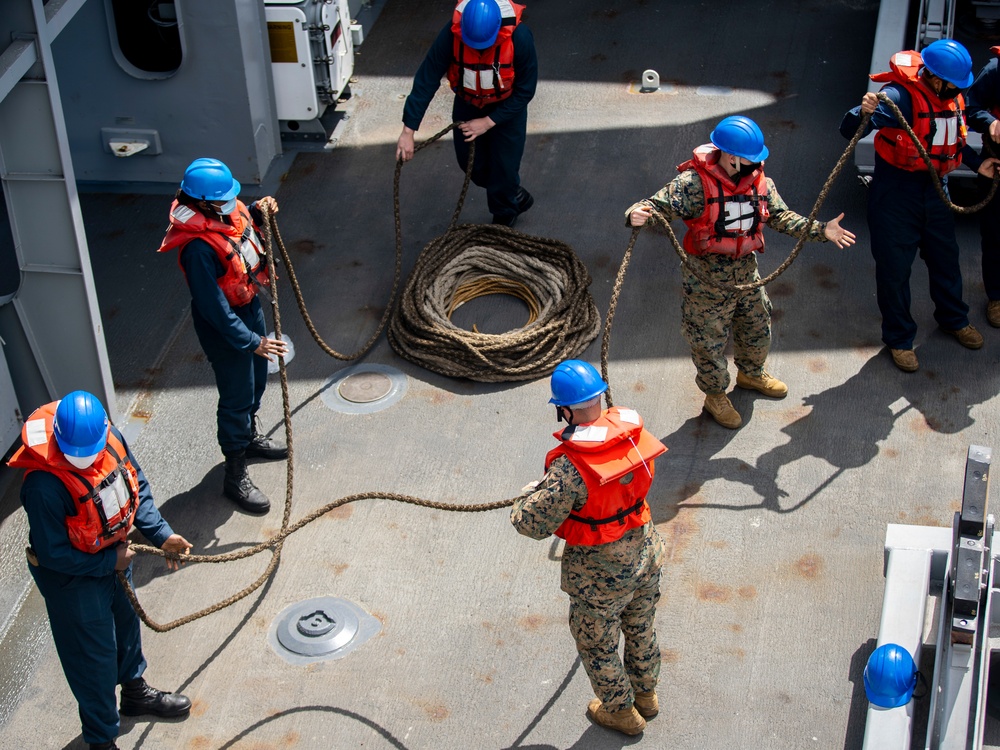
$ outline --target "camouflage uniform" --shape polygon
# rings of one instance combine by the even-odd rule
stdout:
[[[659,599],[660,570],[664,554],[664,542],[651,521],[625,533],[619,540],[603,545],[567,545],[563,553],[561,587],[570,597],[569,625],[581,659],[596,695],[610,711],[632,707],[634,692],[650,692],[655,689],[660,671],[660,653],[654,628],[655,605]],[[535,539],[543,539],[554,533],[572,511],[579,511],[586,503],[588,492],[582,476],[567,456],[558,456],[535,491],[515,500],[510,520],[518,532]],[[625,637],[624,666],[617,651],[622,631]]]
[[[683,266],[682,332],[690,347],[697,371],[696,384],[704,393],[724,393],[728,389],[730,378],[724,351],[731,330],[734,343],[734,359],[738,369],[754,379],[761,376],[769,350],[771,335],[770,323],[771,303],[763,287],[747,293],[728,293],[702,282]],[[630,207],[626,213],[627,225],[631,213],[640,206],[653,206],[670,220],[691,220],[703,215],[705,203],[702,182],[696,171],[692,169],[683,172],[653,196]],[[720,283],[741,284],[759,281],[756,256],[752,254],[739,258],[712,253],[700,256],[688,255],[686,260],[704,276]],[[767,178],[770,215],[766,225],[777,231],[796,237],[805,229],[808,219],[790,210],[778,193],[772,180]],[[808,233],[808,240],[825,242],[825,222],[814,222]]]

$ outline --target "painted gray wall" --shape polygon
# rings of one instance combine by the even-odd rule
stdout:
[[[77,179],[82,182],[177,183],[187,165],[196,157],[211,156],[226,161],[239,181],[248,185],[259,184],[281,149],[275,108],[263,2],[259,0],[176,0],[184,57],[175,74],[160,80],[143,79],[127,73],[114,57],[112,32],[108,20],[110,4],[102,0],[88,0],[53,45]],[[101,128],[120,128],[156,131],[163,151],[157,155],[139,154],[123,159],[105,151]]]

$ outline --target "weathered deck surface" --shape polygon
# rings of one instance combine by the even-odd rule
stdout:
[[[558,547],[517,536],[503,511],[471,516],[366,500],[326,517],[288,540],[279,571],[259,594],[207,619],[165,635],[143,634],[152,684],[186,692],[196,703],[186,722],[123,721],[122,748],[607,748],[860,748],[866,704],[860,676],[877,632],[882,590],[882,544],[887,522],[946,525],[959,505],[967,447],[996,441],[1000,333],[986,325],[976,222],[958,219],[968,301],[987,346],[971,353],[934,327],[923,264],[914,265],[913,288],[921,371],[902,375],[881,347],[863,189],[849,173],[836,184],[821,217],[844,212],[860,243],[849,252],[813,244],[769,291],[775,306],[771,369],[791,387],[783,402],[737,391],[733,400],[748,424],[732,433],[704,418],[680,324],[677,260],[661,235],[641,236],[614,325],[611,372],[617,403],[635,407],[671,450],[659,463],[651,502],[669,550],[657,623],[663,650],[662,712],[641,738],[626,740],[590,724],[583,713],[591,692],[566,626],[567,601],[559,589]],[[535,3],[527,13],[539,49],[542,82],[533,105],[521,179],[537,200],[517,229],[570,243],[593,273],[592,295],[603,313],[628,236],[621,212],[660,187],[723,115],[745,112],[762,125],[772,155],[766,167],[788,204],[806,214],[845,143],[836,131],[841,115],[863,94],[878,3],[867,0],[780,2],[605,2]],[[153,254],[165,224],[165,196],[88,195],[82,199],[121,407],[146,422],[133,443],[166,517],[202,551],[229,551],[277,530],[285,477],[281,465],[255,465],[252,473],[277,506],[264,520],[241,514],[219,494],[223,472],[214,438],[214,382],[187,319],[187,292],[173,260]],[[451,381],[399,360],[383,338],[366,360],[402,369],[409,378],[407,395],[392,408],[365,417],[334,413],[318,398],[324,381],[343,366],[314,348],[284,286],[283,322],[298,351],[289,368],[297,456],[294,518],[344,494],[375,488],[457,503],[509,498],[538,473],[554,429],[545,381],[497,386]],[[348,120],[334,151],[299,154],[277,193],[281,225],[316,322],[332,345],[349,352],[368,337],[387,298],[391,279],[393,150],[408,81],[451,7],[442,0],[420,4],[389,1],[361,50]],[[74,701],[61,675],[37,593],[32,589],[8,639],[0,743],[6,747],[82,748]],[[344,659],[302,668],[279,659],[265,640],[271,620],[290,603],[324,594],[352,599],[382,620],[382,634]],[[424,151],[402,174],[405,271],[427,241],[445,231],[461,183],[449,142]],[[259,558],[226,566],[191,566],[168,577],[157,560],[141,559],[136,566],[141,599],[163,621],[223,597],[247,584],[266,564]],[[6,564],[17,575],[24,519],[10,490],[2,518]],[[641,97],[628,89],[646,67],[657,70],[673,91]],[[441,92],[420,134],[427,137],[449,122],[449,99]],[[772,270],[791,250],[792,239],[771,234],[762,269]],[[483,191],[473,189],[462,219],[488,222]],[[278,426],[279,388],[271,388],[262,413],[267,428]],[[482,301],[478,320],[501,320],[510,310]],[[598,363],[599,340],[584,355]]]

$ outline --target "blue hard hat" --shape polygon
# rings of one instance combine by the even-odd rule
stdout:
[[[56,441],[63,454],[74,457],[95,455],[104,449],[107,441],[108,423],[106,412],[97,397],[86,391],[79,390],[70,393],[61,400],[56,409],[53,428]]]
[[[464,43],[475,49],[485,49],[493,45],[498,35],[501,25],[501,12],[496,0],[469,0],[461,15],[461,36]]]
[[[769,152],[764,143],[764,136],[757,124],[749,118],[741,115],[737,115],[724,118],[710,134],[710,140],[715,146],[724,152],[747,159],[752,162],[761,162],[767,159]]]
[[[223,162],[213,158],[198,158],[187,167],[180,187],[183,192],[197,199],[212,201],[228,201],[234,198],[239,194],[241,187],[239,182],[234,179],[230,170]]]
[[[911,700],[917,681],[917,669],[910,652],[898,644],[888,643],[877,648],[870,656],[864,671],[864,686],[868,700],[874,705],[885,708],[896,708],[904,705]]]
[[[600,373],[589,363],[578,360],[566,360],[558,365],[551,376],[550,383],[552,397],[548,402],[560,406],[568,406],[587,402],[604,393],[608,387],[601,377]]]
[[[951,39],[940,39],[927,46],[920,54],[924,65],[931,73],[961,89],[969,87],[974,79],[972,71],[972,59],[966,48],[960,43]]]

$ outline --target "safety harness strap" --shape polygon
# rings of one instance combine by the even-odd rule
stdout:
[[[592,530],[596,531],[598,526],[616,522],[623,526],[627,517],[632,514],[637,514],[641,512],[645,502],[645,498],[640,498],[633,506],[621,510],[617,513],[611,516],[601,519],[596,519],[588,517],[583,517],[570,512],[568,519],[589,525]]]

